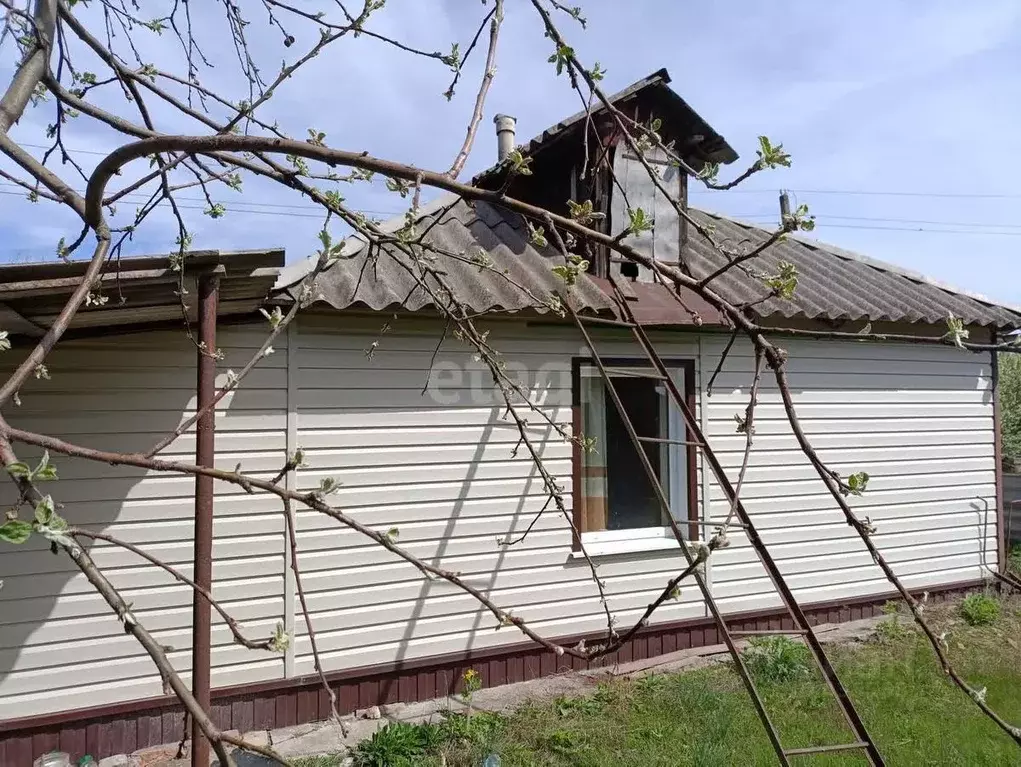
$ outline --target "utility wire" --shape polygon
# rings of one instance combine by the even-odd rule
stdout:
[[[1021,194],[1013,193],[979,193],[931,192],[896,190],[845,190],[823,189],[799,189],[784,187],[784,190],[800,194],[863,196],[884,196],[907,197],[961,199],[1021,199]],[[781,188],[763,189],[755,189],[736,188],[725,191],[729,194],[764,194],[777,195]],[[710,189],[694,187],[689,191],[689,195],[716,193],[722,191]]]

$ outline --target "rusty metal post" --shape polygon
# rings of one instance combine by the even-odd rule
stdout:
[[[197,354],[197,409],[201,409],[211,402],[215,394],[216,361],[213,355],[216,350],[216,331],[219,288],[219,276],[214,273],[200,276],[198,284],[198,333],[201,344]],[[211,477],[197,476],[195,486],[194,561],[193,579],[200,586],[211,591],[212,580],[213,498],[214,482]],[[210,685],[211,641],[210,637],[211,613],[209,604],[197,593],[193,593],[192,676],[192,693],[199,704],[208,714],[211,709]],[[196,465],[213,467],[215,448],[215,407],[198,419],[196,427]],[[208,767],[210,759],[210,746],[197,723],[193,721],[191,729],[192,746],[191,761],[192,767]]]

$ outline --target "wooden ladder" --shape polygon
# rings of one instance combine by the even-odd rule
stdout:
[[[616,281],[611,280],[616,290],[616,298],[623,320],[579,315],[566,297],[562,302],[581,333],[613,403],[632,442],[659,503],[678,541],[708,609],[744,683],[781,764],[790,765],[790,757],[861,749],[871,764],[877,767],[886,764],[834,670],[808,620],[758,533],[749,514],[738,498],[735,504],[735,491],[707,440],[695,416],[642,327],[637,321]],[[623,375],[650,378],[663,384],[673,405],[682,414],[690,440],[684,442],[702,450],[702,454],[734,509],[739,523],[730,526],[743,530],[782,600],[795,628],[790,630],[731,631],[718,607],[686,541],[681,527],[674,518],[668,497],[642,445],[647,442],[672,443],[681,441],[638,435],[611,380],[616,375]],[[785,749],[734,641],[735,637],[770,635],[799,635],[809,649],[855,738],[849,743]],[[586,323],[629,330],[651,364],[654,372],[644,373],[634,370],[619,370],[605,366],[587,329]]]

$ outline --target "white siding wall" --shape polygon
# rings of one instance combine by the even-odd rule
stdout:
[[[217,415],[218,463],[267,475],[282,464],[288,445],[288,375],[291,379],[291,448],[303,447],[309,464],[296,478],[297,488],[313,488],[327,475],[343,483],[333,499],[351,515],[381,531],[396,527],[409,551],[461,574],[545,634],[560,635],[601,629],[605,624],[585,563],[570,557],[570,527],[550,509],[522,543],[507,550],[496,542],[527,527],[545,500],[542,484],[523,449],[513,456],[516,434],[487,383],[488,375],[463,344],[449,338],[433,357],[441,326],[401,320],[381,334],[379,321],[304,316],[291,350],[283,337],[239,392],[222,403]],[[876,540],[911,586],[979,578],[981,551],[995,567],[993,431],[988,359],[938,348],[790,343],[792,383],[806,430],[825,458],[846,473],[865,469],[873,476],[866,496],[851,500],[880,527]],[[0,719],[160,694],[159,679],[110,611],[63,559],[0,543]],[[330,670],[523,641],[512,627],[496,631],[492,617],[445,582],[425,582],[416,569],[328,518],[298,511],[300,561],[319,642]],[[179,331],[66,343],[51,359],[52,381],[31,381],[11,422],[99,447],[143,450],[194,408],[194,349]],[[765,379],[757,418],[756,447],[743,496],[802,600],[807,602],[890,590],[799,453],[784,421],[775,388]],[[58,495],[71,522],[103,529],[149,548],[190,574],[193,481],[59,458]],[[249,633],[262,635],[290,613],[279,508],[271,499],[221,488],[216,496],[214,590]],[[571,330],[494,321],[490,339],[552,419],[571,423],[570,361],[587,353]],[[181,670],[189,669],[190,593],[123,550],[97,544],[93,556],[160,639],[176,648],[171,657]],[[634,619],[680,567],[675,552],[606,557],[599,568],[622,626]],[[238,649],[214,616],[214,685],[233,684],[313,672],[308,641],[299,612],[294,645],[285,659]],[[752,361],[748,348],[738,345],[699,414],[727,468],[736,472],[744,437],[735,433],[733,414],[745,408]],[[752,550],[739,540],[716,556],[709,572],[715,592],[730,611],[777,604]],[[656,339],[661,355],[695,359],[698,391],[727,340],[716,335],[664,334]],[[571,490],[571,449],[532,416],[533,435],[551,471]],[[240,367],[262,339],[264,327],[221,329],[222,370]],[[664,606],[654,620],[669,621],[706,614],[693,586],[686,587],[681,601]],[[706,480],[700,500],[716,519],[727,512],[719,488]],[[635,345],[605,334],[599,343],[605,354],[637,356]],[[195,439],[183,436],[167,453],[191,459]]]
[[[359,326],[303,320],[299,337],[298,444],[308,451],[310,467],[298,473],[298,487],[311,488],[327,475],[344,483],[334,499],[355,517],[383,531],[396,526],[405,545],[418,556],[461,573],[501,605],[549,636],[604,629],[605,620],[585,561],[571,557],[571,528],[555,510],[547,512],[523,542],[509,549],[496,542],[526,528],[545,501],[544,486],[524,448],[512,455],[518,433],[492,390],[483,364],[474,362],[467,346],[451,339],[444,344],[429,372],[441,326],[398,327],[381,335],[377,323]],[[496,632],[496,621],[472,599],[444,581],[425,582],[414,567],[317,513],[299,513],[299,552],[320,647],[330,668],[344,668],[523,641],[522,635],[509,627]],[[571,357],[588,356],[576,333],[565,329],[529,328],[517,323],[493,323],[489,338],[547,413],[558,422],[571,423]],[[676,551],[605,559],[600,570],[610,596],[610,605],[623,625],[636,618],[679,568]],[[571,448],[534,415],[532,435],[551,472],[571,491]],[[659,610],[655,620],[667,621],[704,615],[704,607],[690,588],[681,601]],[[676,335],[658,345],[662,355],[698,359],[697,338]],[[295,673],[313,671],[309,643],[298,620]],[[600,346],[603,354],[638,356],[635,344],[608,340]],[[364,352],[377,340],[379,344],[370,360]]]
[[[19,548],[0,543],[0,719],[160,695],[163,688],[153,665],[68,557],[50,555],[41,542],[32,541]],[[195,347],[177,330],[62,343],[47,362],[53,380],[31,380],[21,393],[22,406],[7,409],[10,423],[103,449],[144,451],[195,411]],[[142,546],[190,576],[194,511],[194,480],[54,456],[61,480],[53,486],[54,497],[66,506],[63,512],[70,523],[106,532]],[[266,635],[283,615],[282,519],[276,503],[219,486],[215,501],[214,592],[251,633]],[[245,470],[268,473],[284,461],[286,406],[286,348],[282,342],[278,354],[265,359],[243,390],[224,399],[216,414],[218,464],[230,469],[240,461]],[[137,616],[164,643],[176,649],[169,655],[178,669],[190,672],[191,591],[163,572],[123,550],[100,542],[89,548],[98,565],[132,605]],[[284,673],[280,656],[252,654],[232,644],[229,631],[213,617],[213,685],[276,678]],[[261,339],[255,330],[221,327],[222,369],[238,368],[255,352]],[[163,455],[194,461],[194,434],[180,437]],[[0,482],[4,508],[13,501],[10,482]],[[17,445],[20,455],[35,458],[39,452]],[[10,351],[4,363],[17,362],[21,355]]]
[[[946,347],[786,340],[780,344],[790,353],[788,375],[802,426],[825,462],[845,476],[863,470],[871,476],[866,494],[848,500],[859,516],[869,516],[879,530],[873,540],[909,588],[983,577],[982,561],[996,568],[996,505],[991,372],[988,355],[976,355]],[[774,378],[766,369],[755,418],[755,440],[742,498],[801,603],[888,592],[891,588],[801,452],[790,429]],[[710,441],[732,479],[738,474],[746,437],[735,432],[734,414],[746,408],[754,361],[749,343],[737,343],[708,399],[704,398]],[[755,609],[779,603],[751,547],[740,534],[731,547],[715,555],[714,592],[725,609]],[[715,365],[727,340],[723,336],[703,336],[703,368]],[[725,516],[729,507],[715,480],[708,487],[712,519]]]

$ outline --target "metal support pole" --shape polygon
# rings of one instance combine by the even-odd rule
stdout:
[[[197,356],[197,410],[211,403],[215,393],[216,362],[214,356],[216,349],[216,327],[220,276],[213,274],[200,277],[198,284],[198,333],[201,344]],[[193,578],[200,587],[211,590],[212,582],[213,498],[213,477],[197,476],[195,486],[194,567]],[[192,672],[192,692],[199,705],[209,714],[211,706],[210,689],[210,669],[211,649],[210,630],[211,620],[210,605],[195,591],[193,597]],[[210,467],[214,465],[215,443],[215,408],[200,417],[196,426],[196,465]],[[210,746],[198,724],[192,720],[191,735],[192,740],[191,767],[208,767],[210,760]]]

